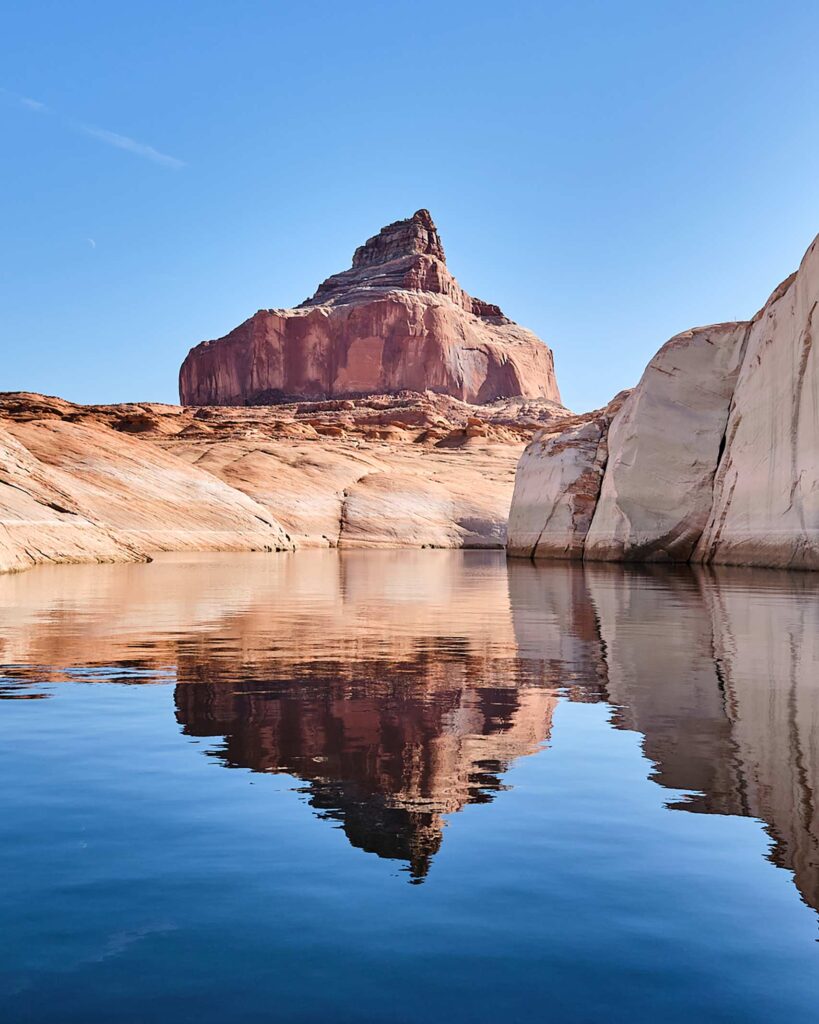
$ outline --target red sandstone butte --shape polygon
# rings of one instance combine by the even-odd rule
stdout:
[[[551,349],[535,335],[506,318],[498,307],[474,298],[463,291],[446,267],[443,246],[428,210],[418,210],[411,218],[390,224],[354,252],[351,269],[329,277],[309,299],[296,308],[261,310],[220,340],[202,342],[190,351],[180,370],[180,395],[183,405],[273,404],[290,399],[322,399],[429,390],[479,404],[516,396],[560,401]]]

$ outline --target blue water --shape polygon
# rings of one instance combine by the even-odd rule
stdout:
[[[819,582],[807,575],[724,570],[718,573],[517,564],[493,553],[319,552],[285,556],[201,556],[126,567],[58,567],[0,580],[0,966],[0,1020],[10,1022],[437,1021],[814,1021],[819,1019],[819,820],[814,797],[819,765]]]

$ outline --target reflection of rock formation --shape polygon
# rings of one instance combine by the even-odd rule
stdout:
[[[487,801],[502,785],[500,777],[514,758],[535,752],[548,736],[556,692],[543,684],[539,665],[520,665],[510,618],[504,559],[476,552],[467,562],[449,552],[312,552],[272,559],[243,554],[195,559],[182,568],[175,558],[147,565],[61,567],[0,579],[0,660],[19,665],[22,679],[41,679],[46,664],[51,678],[104,678],[138,682],[178,680],[175,695],[178,717],[188,734],[226,737],[219,754],[225,765],[292,774],[307,783],[310,804],[325,817],[338,820],[354,846],[409,863],[414,877],[422,877],[441,841],[442,817],[471,802]]]
[[[285,772],[305,781],[310,804],[325,817],[339,822],[352,845],[386,858],[407,861],[413,879],[422,880],[442,840],[443,816],[471,803],[486,802],[502,787],[501,776],[514,758],[535,752],[548,736],[556,696],[553,690],[530,686],[512,662],[488,674],[485,660],[453,652],[448,638],[439,653],[428,651],[405,663],[378,662],[314,667],[309,676],[283,675],[270,682],[234,684],[180,683],[174,692],[178,719],[188,735],[226,737],[217,754],[226,766],[265,772]]]
[[[715,655],[725,693],[725,712],[730,721],[738,775],[736,793],[744,809],[766,821],[775,844],[771,857],[776,864],[794,870],[796,885],[808,903],[819,910],[819,718],[819,580],[798,574],[788,578],[788,587],[780,590],[766,572],[735,575],[735,586],[721,586],[722,573],[716,577],[716,586],[704,589],[714,624]]]
[[[75,667],[127,664],[145,668],[174,667],[184,659],[189,673],[197,662],[209,673],[203,679],[267,678],[282,659],[308,664],[329,656],[346,662],[380,658],[400,662],[413,656],[419,644],[434,643],[445,628],[454,649],[489,658],[513,658],[517,650],[509,612],[505,568],[501,557],[476,552],[467,562],[448,551],[331,552],[324,550],[269,558],[245,553],[160,558],[152,564],[42,567],[32,574],[0,575],[0,661],[7,663]]]
[[[550,609],[563,603],[571,586],[574,604],[564,612],[567,629],[562,648],[572,645],[575,662],[592,687],[592,692],[613,705],[613,724],[642,732],[644,752],[654,765],[652,778],[665,787],[686,792],[671,799],[670,808],[761,818],[773,840],[772,862],[794,871],[796,884],[806,903],[819,910],[819,685],[819,580],[800,574],[785,575],[763,570],[627,570],[604,565],[567,568],[510,565],[510,598],[519,644],[529,658],[552,658],[558,641]],[[584,627],[595,616],[597,637]]]
[[[557,693],[576,701],[609,701],[615,727],[640,731],[655,781],[667,789],[670,808],[760,818],[773,839],[772,861],[791,870],[806,902],[819,910],[819,673],[819,577],[757,570],[633,568],[602,564],[511,562],[487,552],[319,552],[269,558],[241,555],[143,565],[43,569],[0,579],[0,662],[0,698],[39,692],[29,683],[66,678],[174,682],[177,717],[187,734],[216,737],[216,754],[225,765],[290,774],[302,780],[315,811],[339,823],[354,846],[404,862],[421,878],[441,841],[442,817],[469,803],[491,799],[512,759],[537,751],[549,736]]]
[[[731,776],[730,724],[724,715],[724,701],[715,667],[711,619],[694,576],[690,571],[631,572],[611,574],[594,568],[586,574],[590,600],[597,611],[601,641],[606,653],[606,699],[614,705],[613,720],[618,727],[637,730],[644,734],[644,750],[655,766],[652,777],[664,787],[705,794],[734,788],[735,781]],[[690,797],[690,806],[705,809],[701,798]]]

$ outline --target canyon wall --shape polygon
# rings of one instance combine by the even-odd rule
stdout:
[[[515,396],[560,400],[551,350],[535,335],[506,318],[498,307],[474,298],[462,290],[447,268],[443,247],[429,212],[421,209],[408,219],[391,224],[356,250],[351,269],[327,278],[310,299],[293,309],[262,309],[221,339],[203,342],[190,351],[179,372],[180,401],[187,405],[225,405],[270,404],[293,398],[320,399],[429,390],[477,404]]]
[[[573,422],[569,430],[548,428],[532,441],[519,463],[509,521],[508,550],[512,556],[586,559],[590,561],[650,561],[714,563],[819,569],[819,363],[813,344],[819,288],[819,240],[814,241],[797,272],[776,289],[764,307],[751,321],[721,324],[688,331],[670,340],[651,361],[635,390],[599,411]]]

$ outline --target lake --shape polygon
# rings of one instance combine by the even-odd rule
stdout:
[[[193,1022],[816,1021],[819,1014],[819,577],[762,570],[641,568],[507,562],[501,552],[309,551],[290,555],[166,556],[149,565],[47,567],[0,579],[0,1019],[6,1024]]]

